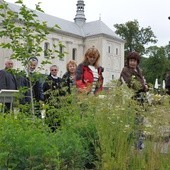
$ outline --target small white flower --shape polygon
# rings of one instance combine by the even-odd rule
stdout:
[[[125,128],[129,128],[131,126],[129,125],[125,125]]]

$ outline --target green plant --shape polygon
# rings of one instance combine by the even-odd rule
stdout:
[[[88,166],[94,167],[99,170],[113,170],[126,169],[130,170],[139,169],[158,169],[162,170],[170,168],[169,163],[170,154],[169,153],[169,148],[167,148],[169,141],[169,126],[170,128],[169,115],[170,111],[169,107],[170,99],[167,95],[163,96],[161,104],[148,105],[147,107],[140,102],[136,101],[131,97],[135,94],[128,87],[123,85],[118,87],[114,84],[107,93],[103,92],[102,96],[80,96],[75,93],[60,98],[60,107],[55,109],[53,113],[58,115],[61,124],[52,134],[51,130],[39,118],[32,119],[32,116],[26,115],[19,112],[17,118],[12,115],[0,115],[0,169],[6,168],[17,169],[57,169],[61,170],[76,169],[82,169]],[[139,139],[135,137],[138,131],[142,131],[144,135],[144,148],[141,150],[135,148],[134,143]],[[136,118],[145,118],[141,121]],[[136,123],[137,120],[141,122]]]
[[[59,158],[58,160],[59,153],[57,145],[50,141],[54,141],[54,137],[52,134],[48,133],[48,129],[46,129],[43,125],[42,127],[42,122],[38,119],[28,119],[28,117],[24,117],[24,115],[22,115],[22,119],[19,118],[15,120],[13,116],[6,115],[5,117],[1,116],[0,117],[0,169],[11,169],[15,170],[20,169],[53,169],[59,167],[60,163]]]

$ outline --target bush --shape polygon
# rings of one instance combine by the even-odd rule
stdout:
[[[169,96],[164,96],[161,104],[157,104],[151,105],[148,103],[143,104],[132,99],[133,93],[128,88],[121,86],[123,87],[114,87],[105,93],[104,92],[102,97],[96,96],[66,96],[61,99],[61,107],[54,110],[53,114],[57,115],[61,124],[53,133],[41,119],[31,117],[18,114],[17,118],[12,115],[0,115],[0,169],[53,169],[64,170],[73,169],[94,168],[98,170],[129,169],[127,170],[138,169],[170,169],[169,160],[170,156],[169,151],[169,143],[170,127],[169,116],[170,110],[169,106],[170,100]],[[139,139],[135,136],[138,132],[142,132],[145,138],[144,143],[145,147],[141,150],[135,148],[135,142]]]
[[[34,120],[26,118],[27,117],[20,119],[15,119],[11,116],[7,115],[5,117],[1,116],[0,117],[0,169],[17,169],[15,170],[22,169],[53,169],[58,166],[60,162],[59,161],[58,157],[59,153],[58,150],[57,145],[55,145],[50,141],[54,138],[52,134],[48,133],[48,132],[45,127],[42,126],[42,122],[41,122],[37,119]]]

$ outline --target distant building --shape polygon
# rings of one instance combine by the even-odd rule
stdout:
[[[124,65],[124,41],[119,37],[105,24],[100,19],[95,21],[90,22],[86,22],[84,7],[85,7],[84,0],[78,0],[76,6],[77,4],[77,9],[75,17],[73,22],[69,21],[53,16],[40,12],[36,12],[38,15],[40,21],[47,21],[48,26],[51,27],[56,24],[60,26],[61,30],[58,30],[49,34],[46,41],[42,44],[44,50],[48,48],[52,49],[52,43],[57,45],[60,41],[66,48],[62,49],[62,48],[58,49],[58,50],[67,52],[66,56],[62,59],[57,58],[53,59],[52,63],[58,65],[60,70],[60,76],[62,76],[66,70],[66,63],[71,59],[76,60],[78,64],[82,61],[85,51],[90,47],[94,46],[100,51],[101,57],[100,63],[104,68],[104,79],[105,77],[104,83],[108,82],[119,77],[121,71]],[[0,69],[4,68],[4,64],[5,58],[10,57],[11,52],[8,50],[0,49],[1,62],[0,63]],[[15,4],[8,3],[8,7],[13,11],[18,12],[20,7]],[[15,62],[15,67],[19,68],[21,67],[19,62]],[[49,65],[46,65],[44,72],[48,73]],[[42,53],[40,60],[43,60],[45,56],[45,53]],[[5,39],[1,39],[0,41],[8,41]],[[2,3],[2,0],[0,0],[0,3]]]

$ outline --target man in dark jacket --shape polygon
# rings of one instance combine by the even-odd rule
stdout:
[[[35,101],[39,102],[44,100],[43,91],[43,85],[41,81],[40,80],[40,74],[35,71],[38,64],[38,59],[35,57],[30,57],[28,63],[29,61],[28,66],[26,70],[21,72],[21,75],[18,81],[20,89],[21,88],[27,88],[25,94],[24,92],[24,97],[22,98],[21,103],[22,104],[30,103],[31,101],[31,95],[35,100]]]
[[[64,96],[65,94],[65,93],[62,89],[62,79],[59,77],[58,77],[57,73],[58,75],[58,70],[59,70],[58,66],[54,65],[53,64],[50,68],[50,76],[49,74],[43,85],[43,90],[45,94],[45,101],[48,102],[50,102],[48,101],[52,99],[50,99],[52,94],[55,96],[56,96],[56,98],[59,96]]]
[[[5,62],[5,69],[1,70],[0,71],[0,90],[4,89],[11,90],[17,90],[17,83],[13,70],[14,72],[13,67],[13,61],[9,59]],[[5,103],[7,109],[10,109],[10,103]]]
[[[53,133],[60,125],[60,120],[59,115],[58,115],[56,110],[54,109],[58,109],[61,108],[62,103],[61,105],[60,97],[65,95],[66,92],[62,90],[62,80],[57,74],[59,69],[57,65],[52,65],[50,68],[50,73],[45,81],[43,85],[43,89],[45,98],[45,102],[48,103],[49,106],[47,110],[46,111],[46,121],[44,121],[48,124],[52,131]]]
[[[16,90],[17,89],[17,85],[15,77],[13,73],[12,74],[13,65],[13,61],[11,60],[7,60],[5,63],[5,69],[1,70],[0,71],[0,91],[1,89],[5,89]]]
[[[38,65],[38,60],[36,57],[32,57],[28,59],[28,62],[25,68],[26,68],[25,70],[21,72],[19,77],[18,80],[19,88],[23,95],[20,101],[21,104],[25,105],[25,107],[22,107],[24,112],[26,113],[31,111],[32,114],[34,114],[39,117],[41,116],[41,102],[39,102],[44,100],[43,89],[43,85],[41,81],[41,79],[42,75],[40,73],[36,72],[36,69]],[[30,105],[31,103],[31,107],[30,109]]]

